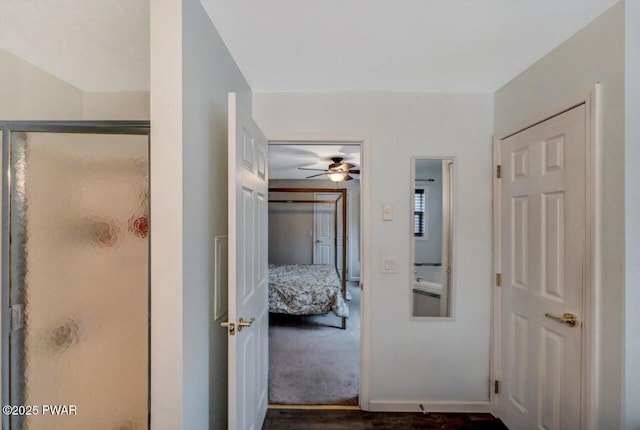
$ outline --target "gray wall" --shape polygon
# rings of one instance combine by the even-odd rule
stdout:
[[[597,82],[601,82],[602,132],[602,209],[601,214],[602,266],[601,283],[603,287],[596,299],[599,307],[599,359],[600,367],[597,376],[600,382],[598,428],[619,428],[621,424],[623,343],[625,233],[624,214],[625,210],[624,145],[625,106],[624,83],[624,3],[618,3],[502,88],[495,95],[495,133],[500,135],[547,109],[592,87]]]
[[[184,365],[183,429],[226,428],[227,410],[227,333],[213,318],[212,299],[214,248],[214,236],[227,234],[227,98],[230,91],[239,92],[239,102],[251,109],[251,90],[210,20],[199,0],[183,0],[183,64],[183,126],[182,130],[183,170],[182,184],[183,192],[183,302],[184,316],[183,337]]]
[[[269,208],[269,264],[313,264],[313,249],[314,245],[312,233],[314,229],[313,205],[302,203],[270,203]],[[307,199],[314,197],[301,194],[293,195],[288,193],[285,197],[279,196],[275,198],[292,199]]]
[[[625,385],[625,429],[640,429],[640,335],[640,313],[637,308],[640,303],[640,185],[640,133],[640,1],[626,1],[625,40],[625,195],[625,235],[626,239],[625,262],[625,369],[624,377]]]

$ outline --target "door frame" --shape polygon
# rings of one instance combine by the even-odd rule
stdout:
[[[358,400],[361,410],[370,410],[371,346],[371,311],[372,307],[370,290],[372,275],[370,261],[372,261],[371,248],[372,242],[371,177],[372,165],[370,136],[361,134],[293,134],[267,134],[268,145],[287,144],[302,144],[315,145],[333,143],[346,143],[360,146],[360,162],[361,166],[360,183],[360,249],[361,271],[360,279],[361,293],[360,362],[360,374]]]
[[[10,228],[11,188],[12,179],[10,175],[11,159],[10,153],[11,133],[16,132],[78,133],[87,134],[144,135],[148,137],[149,178],[151,178],[151,166],[150,121],[100,121],[96,120],[82,121],[34,121],[28,120],[0,121],[0,133],[2,176],[1,192],[0,196],[2,209],[2,224],[0,230],[1,253],[0,276],[1,287],[0,298],[0,339],[1,378],[0,397],[4,404],[11,404],[10,397],[10,359],[9,334],[11,323],[11,312],[9,308],[10,279],[9,242],[11,233]],[[148,333],[148,390],[149,408],[148,425],[150,429],[151,407],[151,305],[152,301],[151,280],[151,240],[149,239],[148,283],[147,287],[149,300],[148,307],[149,322]],[[3,415],[2,420],[2,428],[10,428],[9,415]],[[149,182],[149,196],[151,196],[151,182]]]
[[[541,113],[515,125],[507,132],[493,137],[493,171],[496,172],[500,162],[500,144],[502,140],[580,105],[584,104],[586,109],[586,174],[585,189],[586,193],[585,234],[585,259],[582,314],[583,325],[582,350],[583,365],[581,379],[581,425],[583,429],[595,430],[597,426],[599,382],[598,372],[599,364],[599,305],[598,300],[601,290],[601,233],[599,208],[601,204],[601,133],[600,84],[596,82],[594,86],[547,109]],[[493,293],[491,343],[491,364],[490,377],[492,382],[500,381],[502,377],[501,372],[501,288],[494,282]],[[501,203],[500,180],[493,174],[493,266],[495,274],[501,273],[501,234],[503,226],[500,214]],[[500,398],[496,389],[490,389],[490,403],[495,414]]]

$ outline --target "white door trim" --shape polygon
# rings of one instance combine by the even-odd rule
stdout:
[[[600,100],[600,86],[597,82],[593,87],[531,118],[516,125],[507,132],[494,136],[493,147],[494,172],[501,161],[499,146],[502,139],[539,123],[581,104],[585,104],[587,115],[586,140],[586,225],[583,315],[584,321],[582,347],[583,360],[582,379],[581,420],[583,429],[596,430],[598,413],[599,363],[599,330],[598,326],[599,304],[596,298],[600,297],[601,285],[601,232],[599,208],[601,200],[600,180],[601,176],[601,162],[600,153],[601,149]],[[501,288],[494,285],[492,313],[493,317],[491,339],[491,381],[501,380],[500,369],[500,322]],[[493,226],[493,261],[495,273],[501,273],[500,250],[502,226],[500,216],[500,181],[494,174],[493,187]],[[492,388],[490,392],[490,402],[495,413],[499,399]]]
[[[351,223],[353,205],[350,203],[347,206],[347,218],[348,222],[347,237],[347,280],[354,282],[360,282],[360,276],[354,277],[353,274],[355,271],[353,267],[355,258],[353,256],[352,243],[352,239],[353,235],[351,230],[353,227]],[[352,193],[347,189],[347,202],[353,202],[352,201]],[[361,214],[358,214],[359,218],[361,219]]]
[[[371,198],[372,194],[371,183],[372,162],[370,137],[362,134],[275,134],[266,136],[269,144],[285,144],[293,142],[297,144],[316,144],[332,142],[360,144],[361,164],[360,184],[361,190],[360,197],[361,209],[360,214],[361,220],[360,227],[361,231],[360,238],[361,273],[360,283],[364,286],[361,292],[361,320],[359,405],[362,410],[370,410],[371,346],[371,283],[372,275],[371,260],[372,239]]]

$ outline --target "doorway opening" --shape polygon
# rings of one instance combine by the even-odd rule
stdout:
[[[357,408],[359,403],[361,331],[361,291],[360,286],[361,256],[361,187],[360,183],[361,143],[347,142],[317,142],[271,141],[269,149],[269,399],[270,405],[337,405]]]

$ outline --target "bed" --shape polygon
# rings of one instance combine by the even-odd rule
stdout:
[[[342,319],[341,328],[346,330],[346,321],[349,315],[349,309],[347,303],[349,293],[346,286],[347,248],[347,188],[273,188],[269,187],[269,204],[303,203],[314,204],[331,204],[333,208],[333,256],[334,264],[269,264],[269,312],[296,315],[325,315],[331,312]],[[304,194],[313,193],[314,198],[289,198],[290,193],[297,194]],[[318,199],[314,197],[318,194],[334,194],[336,198],[324,199]],[[339,222],[342,229],[341,239],[342,245],[339,252],[338,233]],[[342,263],[339,276],[337,268],[339,253],[341,257]]]
[[[347,301],[342,292],[342,284],[334,266],[317,264],[269,264],[269,312],[294,315],[325,315],[330,312],[341,318],[348,318],[349,312]]]

